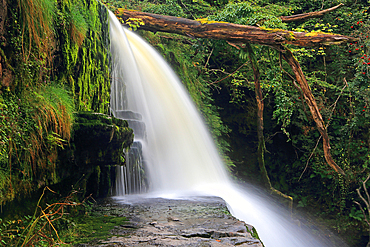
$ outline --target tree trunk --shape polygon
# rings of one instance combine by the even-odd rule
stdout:
[[[265,166],[264,157],[265,144],[263,130],[264,129],[263,124],[263,117],[264,105],[262,91],[260,84],[260,74],[257,62],[255,58],[253,50],[250,44],[246,44],[245,49],[247,51],[249,59],[251,63],[254,77],[255,93],[257,105],[257,125],[258,147],[257,152],[258,158],[258,162],[262,177],[263,184],[265,188],[271,190],[272,186]]]
[[[7,4],[6,0],[0,0],[0,42],[2,38],[5,31],[5,21],[7,17]]]
[[[0,0],[0,43],[5,43],[6,46],[6,44],[4,36],[3,36],[5,32],[5,22],[7,18],[7,4],[6,0]],[[6,59],[3,52],[0,47],[0,82],[1,80],[0,86],[3,85],[3,86],[8,84],[3,82],[4,80],[8,80],[7,78],[9,73],[7,73],[6,68]],[[4,76],[5,78],[2,77]]]
[[[257,127],[258,145],[258,149],[257,151],[259,167],[261,172],[263,185],[271,194],[276,195],[280,198],[284,198],[286,201],[290,210],[292,211],[293,207],[293,198],[277,190],[273,187],[269,178],[265,164],[264,155],[265,147],[265,143],[263,131],[264,127],[263,116],[264,106],[262,90],[260,84],[260,73],[258,68],[258,64],[256,59],[252,48],[250,44],[246,44],[242,46],[247,51],[249,59],[251,63],[254,76],[255,93],[256,97],[257,107]],[[285,201],[281,202],[285,203]]]
[[[329,139],[324,122],[321,114],[317,106],[315,99],[312,94],[311,90],[306,80],[298,61],[296,60],[291,51],[286,48],[281,46],[281,50],[286,50],[282,54],[283,59],[287,61],[296,77],[297,82],[299,85],[302,91],[313,118],[320,133],[323,139],[323,145],[324,155],[327,162],[335,171],[343,175],[345,175],[344,171],[336,164],[331,155],[330,150],[331,149]]]
[[[263,45],[271,45],[290,44],[300,46],[306,46],[329,45],[346,43],[358,40],[348,36],[317,32],[306,33],[304,32],[296,32],[279,29],[269,29],[223,22],[217,22],[201,20],[193,20],[182,18],[148,13],[137,11],[132,11],[124,9],[118,9],[115,13],[118,18],[124,21],[130,18],[137,18],[143,21],[144,25],[139,26],[138,29],[146,30],[156,32],[158,31],[170,33],[175,33],[195,38],[205,38],[227,40],[232,42],[251,43],[255,43]]]

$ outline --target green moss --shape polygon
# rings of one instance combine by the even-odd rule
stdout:
[[[220,23],[227,23],[229,22],[218,21],[208,20],[207,18],[204,18],[200,19],[196,19],[196,21],[200,22],[201,24],[205,24]]]
[[[248,227],[248,226],[246,227],[248,232],[252,235],[253,238],[258,239],[260,240],[263,246],[264,246],[255,228],[251,226],[252,227]]]
[[[110,233],[113,228],[120,225],[124,224],[129,221],[124,217],[120,217],[108,215],[103,215],[104,212],[94,211],[91,216],[82,216],[76,219],[73,219],[74,222],[74,226],[61,232],[62,240],[67,244],[61,246],[74,246],[77,244],[89,243],[92,244],[97,244],[101,241],[106,240],[109,236],[113,236]]]
[[[261,27],[260,28],[260,29],[268,31],[267,33],[278,33],[282,34],[285,38],[286,39],[292,41],[290,40],[295,40],[295,37],[294,32],[285,30],[284,29],[276,28],[267,28],[263,26]]]
[[[109,35],[107,19],[108,15],[107,10],[98,1],[84,0],[79,6],[76,11],[76,1],[63,1],[61,4],[61,12],[59,20],[59,30],[61,37],[62,58],[63,66],[60,70],[59,76],[60,80],[65,80],[73,90],[76,103],[77,110],[93,111],[107,113],[108,111],[110,95],[109,56]],[[74,15],[84,19],[89,27],[85,34],[85,37],[80,45],[74,41],[74,35],[68,27],[72,21]]]
[[[310,36],[325,35],[336,35],[338,34],[324,32],[320,31],[312,31],[310,32],[305,34],[305,36]]]
[[[68,142],[72,117],[68,114],[78,109],[108,113],[110,94],[109,56],[109,31],[107,19],[108,15],[106,8],[96,0],[86,0],[80,1],[74,0],[58,1],[58,5],[54,5],[55,1],[45,0],[36,3],[43,5],[39,8],[32,7],[32,1],[18,0],[8,1],[9,17],[9,22],[5,39],[9,42],[0,44],[0,55],[5,62],[5,67],[13,72],[9,87],[0,87],[0,114],[0,204],[13,200],[16,196],[21,197],[28,194],[39,187],[59,182],[62,177],[56,174],[58,153],[58,149]],[[40,26],[34,26],[29,23],[35,23]],[[49,31],[42,27],[47,25]],[[30,19],[36,22],[25,22]],[[44,6],[44,2],[51,5]],[[49,11],[43,11],[45,7]],[[113,125],[112,119],[109,124]]]

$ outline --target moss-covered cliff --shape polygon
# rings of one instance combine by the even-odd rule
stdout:
[[[109,54],[109,38],[106,8],[97,1],[93,0],[0,0],[0,205],[13,200],[17,196],[24,196],[41,187],[59,182],[62,176],[58,175],[59,168],[58,151],[69,145],[74,119],[73,112],[80,111],[108,112],[110,95]]]

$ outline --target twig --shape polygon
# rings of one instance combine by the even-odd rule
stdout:
[[[303,108],[303,110],[307,119],[307,121],[309,120],[309,116],[307,112],[306,107],[304,103],[305,102],[305,98],[302,90],[299,86],[298,84],[297,86],[296,80],[291,74],[284,70],[283,66],[282,65],[281,53],[279,53],[279,63],[281,71],[287,75],[292,79],[293,84],[300,93],[301,97],[301,101]]]
[[[280,52],[279,54],[279,62],[280,68],[282,71],[283,72],[286,74],[295,82],[296,79],[289,73],[286,71],[284,69],[282,65],[282,57],[281,59],[282,54]]]
[[[266,137],[265,141],[267,142],[271,140],[275,135],[282,133],[281,131],[278,131],[274,133],[275,134],[270,135],[267,137]]]
[[[347,86],[348,84],[345,78],[344,79],[345,84],[341,91],[336,100],[330,107],[330,108],[333,107],[333,108],[330,114],[329,119],[331,119],[335,109],[338,101],[339,101],[339,99],[342,95],[344,90]],[[330,122],[329,120],[326,126],[327,129],[328,127],[330,123]]]
[[[370,201],[370,197],[368,193],[368,191],[366,187],[366,183],[369,179],[370,178],[370,174],[369,174],[365,181],[363,183],[363,187],[366,194],[368,200],[366,201],[369,203],[366,203],[369,215],[370,215],[370,209],[369,205]]]
[[[40,217],[40,218],[44,216],[47,220],[49,224],[53,229],[55,233],[58,238],[59,241],[62,242],[57,231],[47,215],[45,214],[44,209],[43,211],[41,207],[40,206],[41,211],[43,215],[43,216]]]
[[[322,136],[320,136],[319,139],[318,139],[316,144],[311,154],[308,159],[304,170],[301,174],[298,180],[298,182],[299,182],[307,168],[308,168],[309,161],[313,155],[317,147],[320,140],[321,140]]]
[[[234,74],[238,71],[244,66],[250,62],[248,61],[244,63],[239,67],[239,68],[227,76],[217,81],[210,83],[208,84],[211,85],[212,85],[220,82],[228,78]]]
[[[206,68],[209,62],[211,56],[213,52],[214,48],[213,47],[210,53],[204,66],[204,70]]]
[[[41,200],[43,197],[46,189],[54,193],[56,193],[49,188],[45,187],[41,196],[37,204],[35,212],[31,222],[24,231],[23,233],[27,231],[26,237],[22,245],[22,247],[33,245],[35,241],[39,241],[39,237],[44,237],[48,241],[51,246],[54,241],[52,238],[45,235],[44,230],[47,225],[49,225],[57,236],[59,242],[62,243],[64,242],[60,239],[57,229],[54,227],[53,222],[63,217],[64,213],[64,206],[80,206],[93,195],[91,194],[82,201],[83,202],[77,203],[71,200],[73,194],[77,193],[77,191],[72,191],[66,198],[65,196],[64,202],[60,202],[49,205],[44,209],[39,205]],[[38,229],[36,233],[33,234],[33,230],[34,230],[37,224],[42,218],[46,218],[46,222]],[[41,215],[36,217],[37,210],[39,207],[41,211]],[[51,228],[49,229],[47,234],[52,234]],[[55,218],[51,218],[55,216]]]
[[[31,234],[32,229],[36,226],[36,224],[39,219],[40,218],[36,218],[37,210],[42,199],[44,195],[46,189],[54,193],[56,193],[50,189],[50,188],[46,186],[43,191],[42,194],[39,199],[33,216],[31,222],[24,230],[22,236],[28,229],[28,232],[24,241],[22,245],[22,247],[27,243],[29,239],[28,239],[30,234]],[[19,243],[16,244],[19,245]]]
[[[359,202],[355,201],[353,202],[358,205],[364,216],[364,219],[369,226],[370,226],[370,222],[368,220],[365,212],[362,206]]]
[[[370,212],[369,206],[370,202],[370,198],[366,185],[367,182],[370,178],[370,173],[365,180],[365,181],[362,182],[362,185],[364,189],[365,193],[367,197],[367,200],[363,197],[360,191],[360,188],[356,189],[356,191],[358,195],[365,204],[368,212],[368,216],[366,215],[365,210],[359,202],[355,201],[353,202],[358,205],[363,214],[365,222],[367,223],[369,227],[368,231],[370,232],[370,224],[369,220]],[[368,246],[370,242],[370,240],[369,239]]]
[[[181,4],[185,7],[187,11],[189,11],[190,14],[195,20],[196,18],[187,7],[184,3],[180,0]]]

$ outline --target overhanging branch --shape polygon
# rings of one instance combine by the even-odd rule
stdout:
[[[254,43],[264,45],[271,45],[290,44],[298,46],[308,46],[329,45],[346,43],[358,40],[348,36],[319,32],[312,32],[308,33],[302,32],[296,32],[279,29],[270,29],[223,22],[192,20],[184,18],[148,13],[123,9],[118,9],[115,13],[117,17],[125,21],[130,18],[140,18],[145,24],[137,28],[139,29],[157,32],[175,33],[195,38],[203,38],[225,40],[233,42],[250,43]]]

